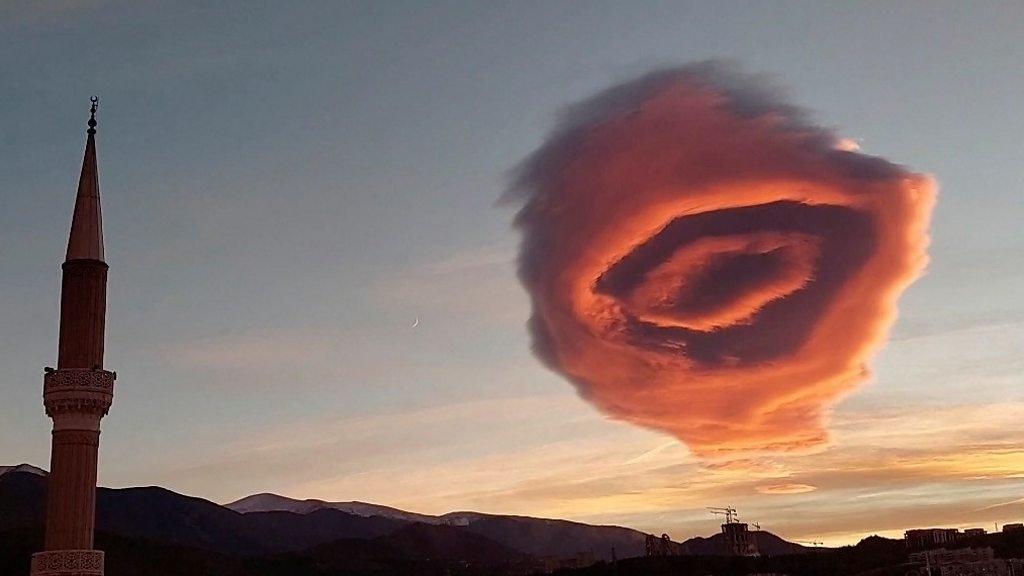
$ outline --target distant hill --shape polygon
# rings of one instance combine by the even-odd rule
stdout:
[[[881,538],[876,536],[865,539],[855,546],[847,546],[839,548],[805,548],[802,553],[753,557],[732,557],[717,555],[699,555],[626,559],[612,564],[601,564],[582,569],[558,571],[558,576],[673,576],[686,575],[729,576],[755,574],[785,574],[795,576],[903,576],[908,573],[907,554],[903,541]],[[759,541],[765,532],[757,532]],[[714,538],[699,539],[708,542]]]
[[[412,523],[388,535],[367,540],[346,538],[301,551],[262,558],[254,569],[257,573],[270,576],[300,574],[307,576],[346,574],[506,574],[506,569],[531,566],[532,558],[487,538],[455,527],[420,523]]]
[[[562,520],[546,519],[518,516],[492,515],[465,512],[448,514],[443,517],[458,525],[524,552],[540,557],[548,556],[567,557],[581,552],[592,553],[596,558],[608,560],[614,555],[619,558],[642,556],[645,552],[646,534],[632,529],[615,526],[597,526]]]
[[[787,541],[767,531],[751,531],[750,534],[760,554],[770,556],[775,556],[795,554],[802,554],[817,550]],[[728,551],[728,545],[723,533],[719,533],[709,537],[697,537],[686,540],[681,545],[684,553],[694,555],[725,555]]]
[[[45,470],[25,463],[14,466],[0,466],[0,476],[9,472],[21,472],[33,474],[46,477],[47,473]]]
[[[45,513],[45,505],[46,483],[45,477],[31,472],[8,472],[0,475],[0,532],[21,528],[41,527],[44,523]]]
[[[444,522],[440,517],[409,512],[385,506],[355,501],[343,502],[331,502],[313,499],[299,500],[269,493],[263,493],[249,496],[225,505],[226,508],[242,513],[283,511],[304,514],[323,509],[333,509],[359,516],[368,517],[375,516],[394,519],[410,522],[418,522],[430,524],[443,524]]]
[[[611,559],[613,548],[618,558],[644,555],[646,534],[636,530],[615,526],[598,526],[569,521],[518,516],[485,514],[474,512],[453,512],[437,516],[414,513],[390,507],[360,502],[331,502],[319,500],[299,500],[263,492],[225,505],[229,509],[247,514],[286,511],[304,515],[325,510],[338,510],[365,517],[379,517],[408,522],[463,527],[472,532],[485,536],[519,551],[536,556],[570,557],[578,553],[592,553],[596,558]]]
[[[242,514],[203,499],[184,496],[159,487],[121,489],[99,489],[97,506],[97,528],[113,533],[145,538],[156,541],[206,549],[226,554],[254,555],[299,550],[341,538],[372,538],[393,532],[408,523],[380,517],[364,517],[328,509],[316,510],[308,514],[273,512]]]
[[[560,576],[671,576],[688,575],[711,576],[733,576],[755,574],[785,574],[793,576],[901,576],[924,573],[926,568],[924,562],[911,562],[904,540],[870,536],[855,545],[836,548],[805,548],[803,553],[749,557],[732,557],[717,555],[692,555],[661,557],[642,557],[625,559],[613,564],[598,564],[585,568],[555,572]],[[991,547],[996,558],[1007,559],[1024,557],[1024,531],[1016,532],[1012,531],[964,537],[946,548]],[[705,542],[713,539],[693,539],[687,543]],[[933,573],[938,574],[939,570],[933,565]]]

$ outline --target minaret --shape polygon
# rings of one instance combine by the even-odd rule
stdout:
[[[97,98],[93,96],[85,151],[62,276],[59,346],[57,369],[45,369],[43,395],[46,414],[53,419],[51,459],[48,487],[44,551],[32,555],[32,576],[103,576],[104,552],[93,550],[98,449],[101,419],[111,406],[115,373],[103,369],[107,265],[103,260],[102,227],[95,143]]]

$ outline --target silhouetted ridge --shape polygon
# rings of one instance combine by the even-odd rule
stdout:
[[[404,560],[450,561],[461,555],[458,561],[478,563],[521,561],[532,556],[572,557],[583,552],[610,559],[613,547],[619,558],[643,554],[644,534],[632,529],[610,526],[593,526],[569,521],[460,512],[437,516],[420,515],[374,504],[298,501],[272,495],[257,495],[266,503],[302,504],[302,513],[287,511],[255,511],[244,514],[201,498],[186,496],[156,486],[118,489],[99,488],[97,494],[97,530],[103,534],[207,552],[223,558],[266,557],[273,555],[307,555],[323,546],[338,548],[365,547],[365,556],[386,552]],[[0,531],[15,529],[31,530],[42,527],[46,485],[45,477],[31,472],[11,472],[0,476]],[[362,506],[361,512],[382,511],[392,516],[352,514],[332,507],[337,504]],[[411,522],[402,518],[427,517],[428,523]]]
[[[776,535],[766,531],[751,531],[750,535],[755,543],[760,554],[771,556],[806,553],[815,550],[795,543],[789,542]],[[682,544],[683,549],[686,554],[701,555],[727,555],[729,548],[724,534],[719,533],[709,537],[697,537],[686,540]]]

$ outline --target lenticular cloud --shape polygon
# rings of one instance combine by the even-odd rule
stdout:
[[[549,139],[522,164],[506,199],[522,203],[516,222],[523,235],[519,274],[532,299],[531,331],[537,356],[575,385],[582,396],[613,418],[671,433],[701,456],[804,449],[826,441],[824,418],[833,403],[868,377],[866,365],[895,320],[897,298],[926,266],[927,229],[936,191],[933,180],[880,158],[865,155],[829,130],[811,125],[800,110],[784,103],[760,80],[711,63],[658,72],[610,89],[569,109]]]

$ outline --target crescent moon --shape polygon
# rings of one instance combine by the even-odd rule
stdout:
[[[414,328],[418,326],[419,322],[419,320],[418,316],[417,316],[411,326],[412,327]]]

